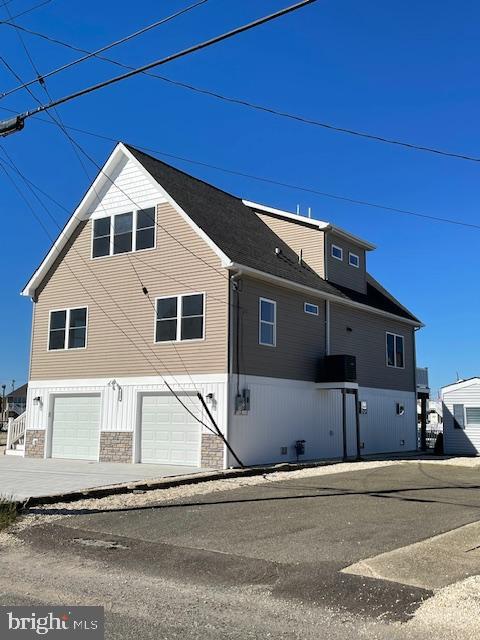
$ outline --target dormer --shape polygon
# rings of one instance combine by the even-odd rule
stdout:
[[[367,287],[367,275],[366,256],[367,252],[376,249],[374,245],[338,227],[327,222],[273,208],[249,201],[243,200],[244,204],[252,209],[260,219],[272,229],[283,241],[287,243],[308,266],[326,280],[361,293],[366,293]]]

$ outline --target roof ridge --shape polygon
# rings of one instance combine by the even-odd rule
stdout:
[[[142,154],[150,159],[178,172],[190,179],[200,183],[240,202],[245,208],[250,209],[243,202],[242,198],[220,188],[202,179],[192,175],[189,173],[152,155],[128,143],[122,141],[122,144],[130,151]]]

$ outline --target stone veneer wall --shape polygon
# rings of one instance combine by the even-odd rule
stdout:
[[[133,432],[101,432],[100,437],[100,451],[99,460],[102,462],[120,462],[131,463],[132,461],[133,449]]]
[[[37,429],[28,429],[25,433],[25,457],[40,458],[44,458],[45,442],[45,430]]]
[[[201,466],[210,468],[223,469],[224,465],[224,445],[221,438],[213,434],[208,434],[202,433],[201,452]]]

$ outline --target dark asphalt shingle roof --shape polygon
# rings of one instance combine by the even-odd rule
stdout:
[[[308,266],[299,264],[298,255],[261,220],[252,209],[243,204],[242,200],[159,160],[125,143],[128,149],[150,174],[167,192],[185,212],[233,262],[303,285],[314,288],[321,292],[358,302],[406,318],[417,321],[414,317],[379,290],[371,281],[368,282],[366,294],[361,294],[349,289],[327,282]],[[278,257],[275,252],[276,247],[282,251]]]
[[[27,396],[28,384],[25,384],[20,387],[16,388],[14,391],[10,392],[7,396],[7,398],[16,397],[25,397]]]

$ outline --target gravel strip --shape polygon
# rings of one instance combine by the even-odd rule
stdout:
[[[209,481],[197,484],[189,484],[163,489],[157,489],[136,493],[117,494],[98,498],[88,498],[71,502],[61,502],[53,504],[33,506],[26,511],[7,532],[0,533],[0,544],[12,544],[16,533],[30,526],[50,522],[62,518],[89,513],[95,510],[111,510],[169,503],[178,500],[211,493],[237,489],[241,487],[256,486],[271,482],[322,476],[353,471],[367,470],[401,464],[403,461],[369,461],[365,462],[339,463],[333,465],[301,469],[293,471],[282,471],[256,476],[239,477]]]
[[[478,640],[480,633],[480,576],[473,576],[439,590],[434,596],[424,602],[416,612],[412,620],[407,623],[407,628],[414,633],[429,637],[433,629],[436,637],[442,640]]]

